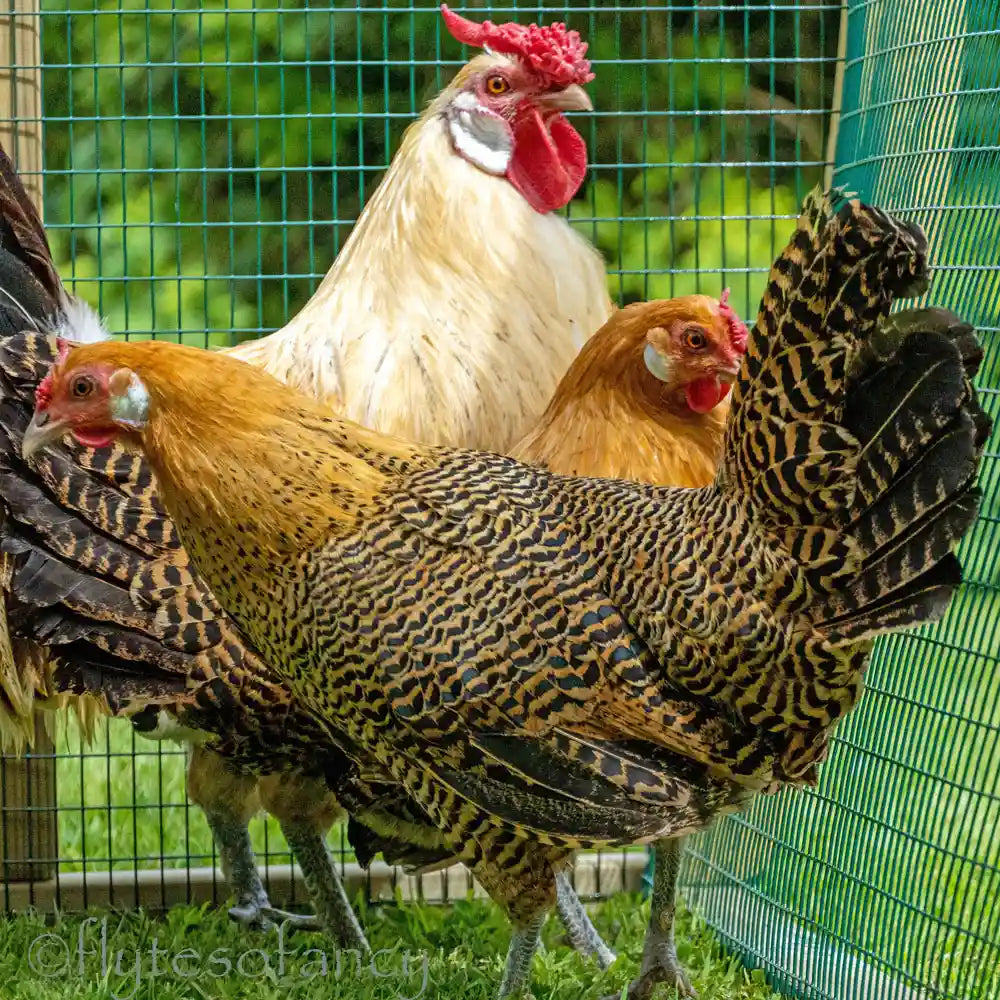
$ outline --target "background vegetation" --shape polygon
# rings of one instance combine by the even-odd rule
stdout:
[[[152,13],[136,0],[44,0],[46,220],[54,230],[56,257],[77,280],[78,292],[99,303],[112,328],[137,335],[187,333],[193,340],[221,344],[277,328],[301,306],[329,265],[397,145],[401,132],[464,60],[459,45],[442,32],[436,3],[336,6],[236,2]],[[614,293],[624,300],[734,285],[734,301],[745,311],[756,308],[760,281],[746,269],[766,269],[804,192],[821,177],[837,33],[837,9],[808,1],[776,5],[520,3],[519,19],[565,17],[588,38],[597,76],[590,88],[596,112],[576,119],[589,144],[594,170],[570,214],[596,241],[608,259]],[[471,4],[466,12],[503,18],[511,6]]]

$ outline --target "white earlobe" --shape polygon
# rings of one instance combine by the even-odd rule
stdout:
[[[652,344],[648,343],[645,348],[643,357],[646,368],[654,377],[663,382],[668,383],[671,381],[670,364],[655,348]]]
[[[457,95],[447,109],[447,122],[451,139],[455,152],[488,174],[501,177],[506,173],[513,150],[513,134],[505,119],[483,107],[471,93],[464,92]]]
[[[141,430],[146,426],[149,410],[149,394],[145,386],[136,374],[132,372],[125,392],[112,396],[110,408],[112,418],[118,423],[135,430]]]

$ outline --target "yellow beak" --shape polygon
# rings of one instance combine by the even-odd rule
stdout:
[[[53,421],[47,412],[40,411],[35,413],[24,434],[21,450],[22,456],[26,461],[30,461],[32,457],[60,439],[66,434],[69,428],[69,421]]]
[[[536,103],[546,109],[557,111],[588,111],[593,110],[593,105],[586,91],[580,86],[574,84],[560,90],[536,98]]]

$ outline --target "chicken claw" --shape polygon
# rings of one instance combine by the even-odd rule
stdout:
[[[657,985],[662,983],[674,988],[678,997],[695,998],[697,994],[677,958],[674,936],[674,925],[677,880],[682,853],[682,841],[678,838],[659,841],[654,848],[655,865],[650,917],[639,975],[629,986],[627,994],[628,1000],[650,1000]],[[618,993],[602,1000],[618,1000]]]

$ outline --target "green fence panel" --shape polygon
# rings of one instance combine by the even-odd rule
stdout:
[[[942,624],[878,644],[860,707],[840,728],[817,791],[761,800],[748,815],[723,823],[694,846],[686,873],[689,897],[730,942],[773,972],[776,982],[801,996],[849,1000],[926,997],[983,1000],[1000,997],[1000,437],[994,431],[982,472],[984,500],[980,522],[963,546],[967,582]],[[978,379],[988,412],[1000,419],[1000,4],[995,0],[849,0],[846,15],[846,50],[834,182],[922,223],[929,236],[935,272],[929,299],[962,314],[982,331],[987,358]]]

